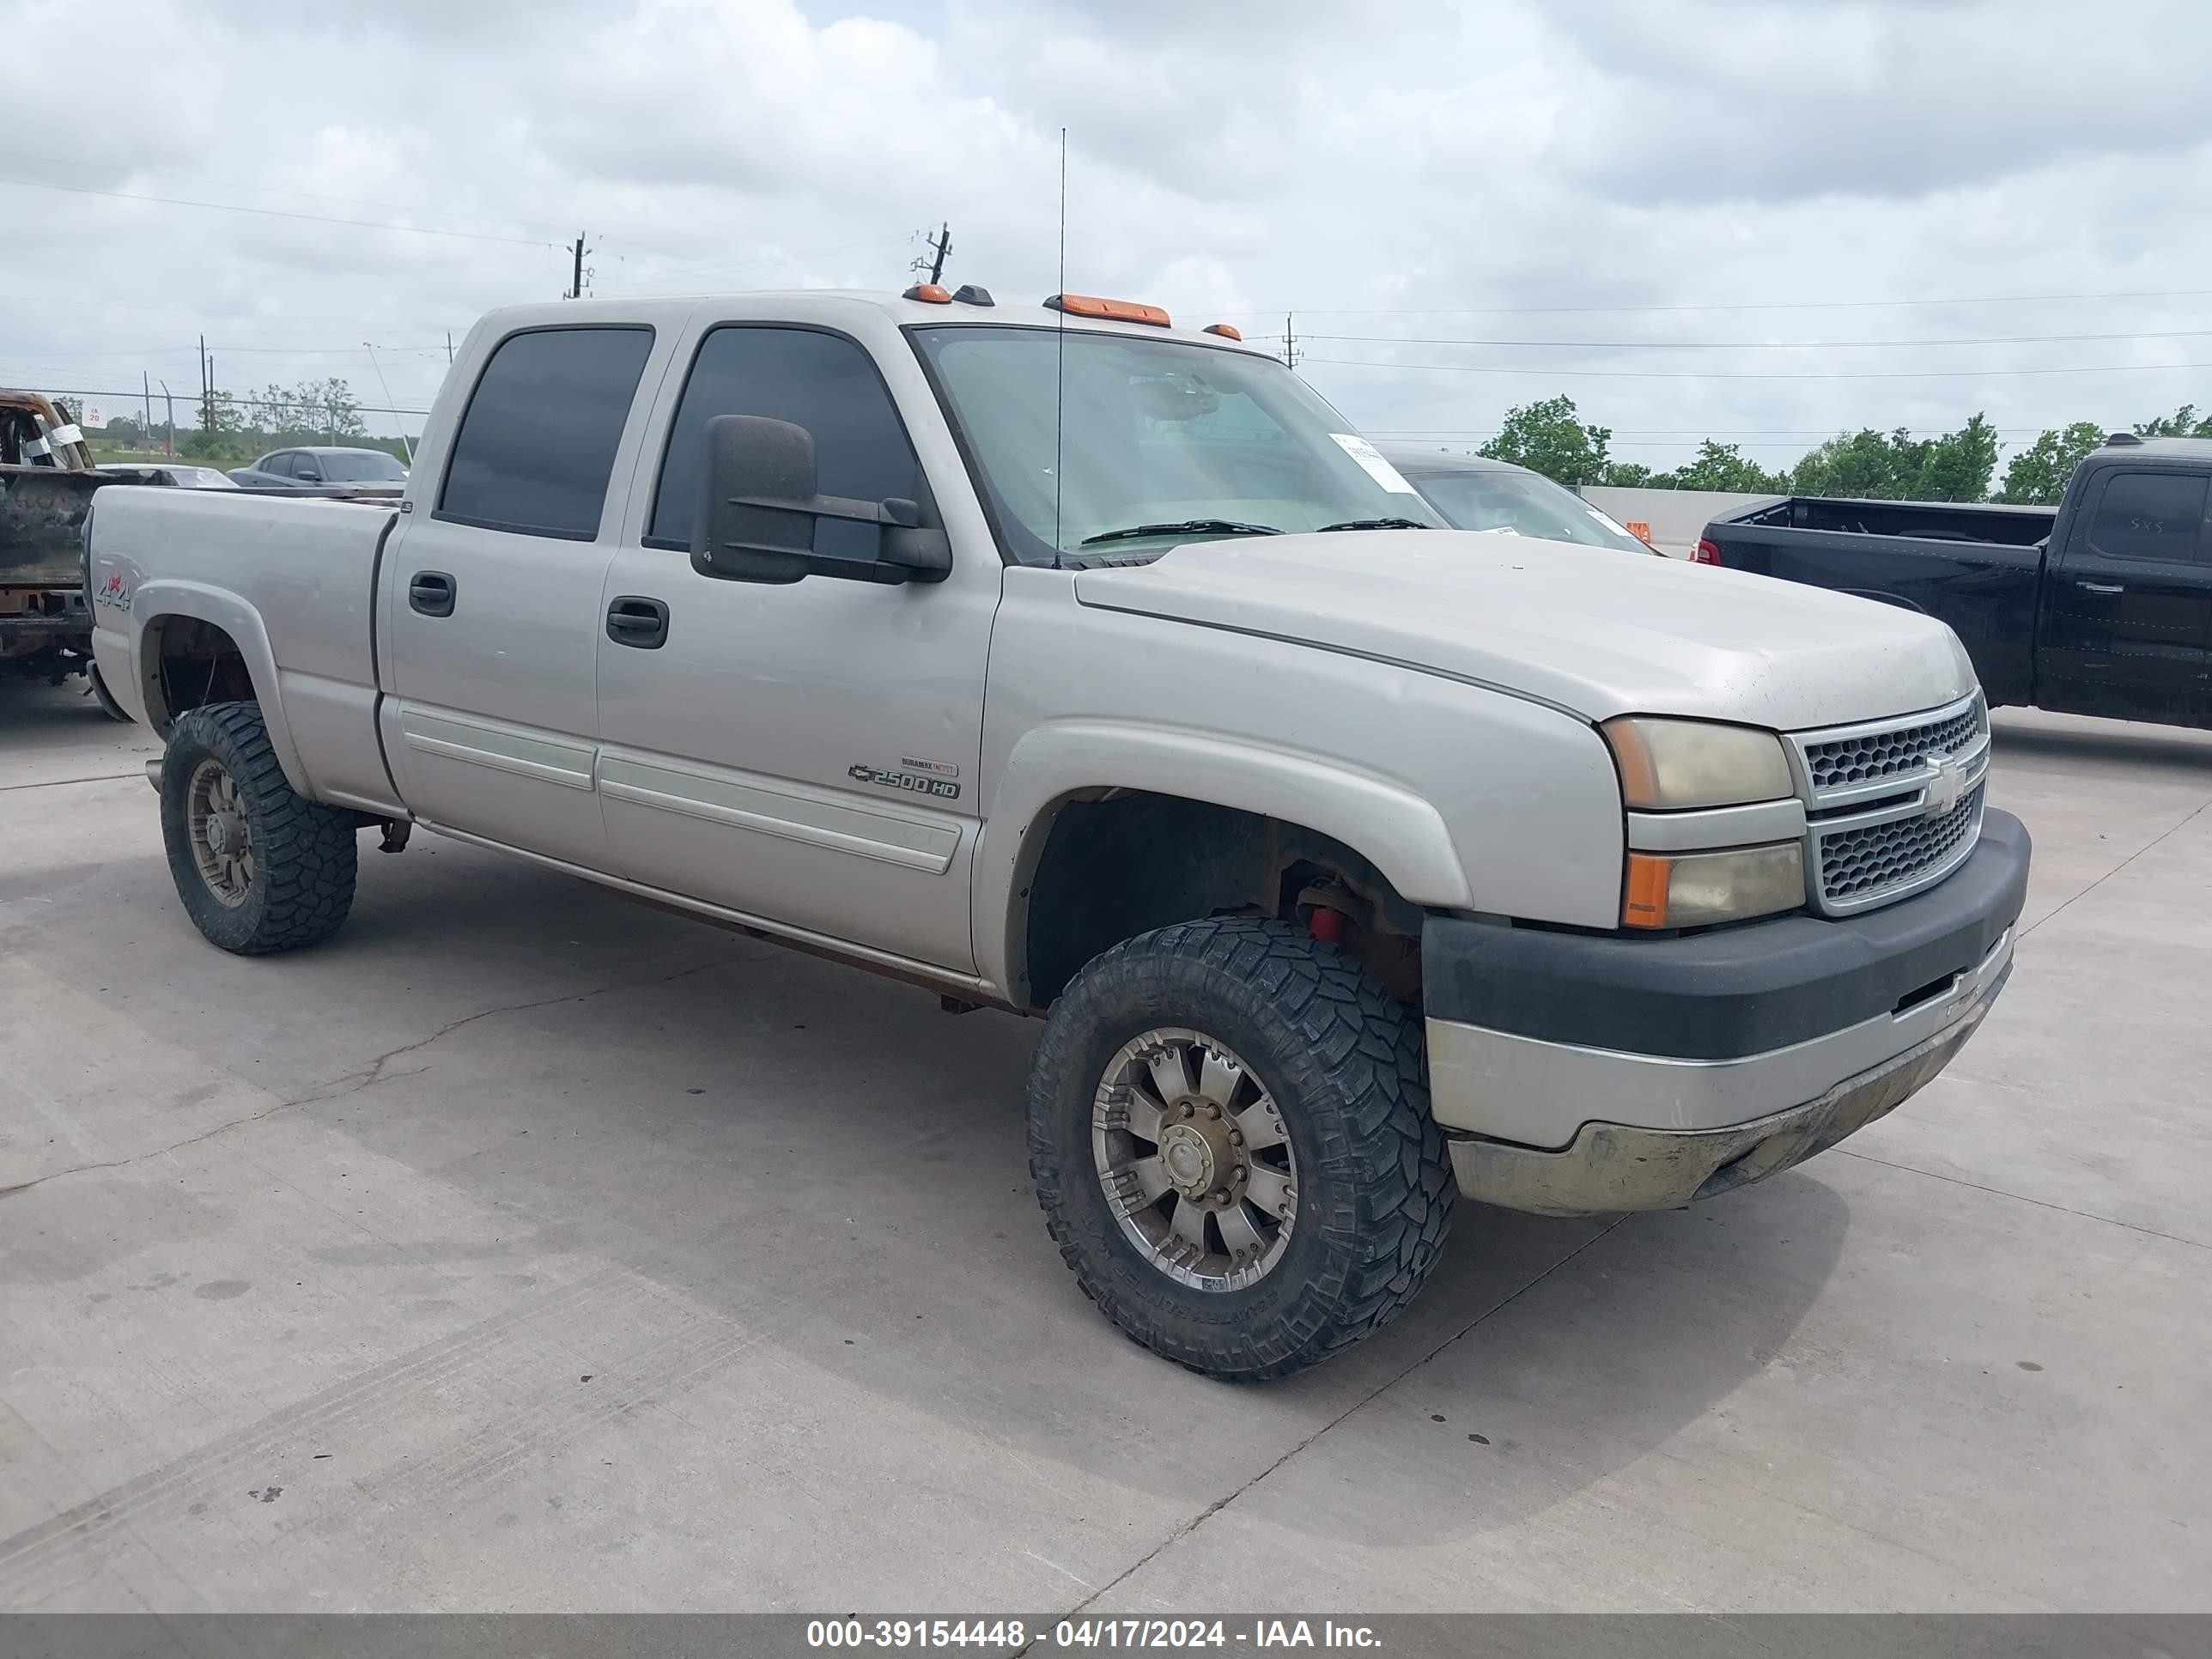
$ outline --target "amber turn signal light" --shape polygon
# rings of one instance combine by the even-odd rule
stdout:
[[[901,296],[906,300],[934,304],[951,304],[952,295],[940,284],[927,283],[912,284]]]
[[[1134,301],[1073,294],[1058,294],[1044,301],[1047,307],[1066,313],[1165,327],[1172,325],[1170,315],[1164,308]]]

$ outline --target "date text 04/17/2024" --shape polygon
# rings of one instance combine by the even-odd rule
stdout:
[[[957,1647],[1017,1650],[1031,1644],[1060,1650],[1127,1650],[1246,1647],[1251,1649],[1318,1648],[1375,1650],[1382,1644],[1370,1626],[1322,1619],[1255,1619],[1242,1628],[1225,1620],[1085,1617],[1046,1622],[1012,1619],[820,1620],[809,1621],[806,1634],[808,1647],[897,1650]]]

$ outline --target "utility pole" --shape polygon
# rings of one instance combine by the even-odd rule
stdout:
[[[213,428],[210,369],[204,333],[199,337],[199,349],[202,389],[201,404],[201,421],[203,431],[211,431]]]
[[[451,331],[447,330],[446,335],[446,343],[448,355],[449,368],[453,362],[454,353]]]
[[[912,268],[919,272],[927,263],[928,269],[927,283],[937,285],[940,281],[945,264],[950,250],[949,222],[941,225],[939,234],[934,240],[925,236],[925,246],[931,250],[929,254],[918,257],[913,263]]]
[[[573,274],[571,289],[563,297],[573,300],[581,297],[585,276],[583,262],[586,252],[586,233],[580,230],[572,247],[573,259]]]
[[[1285,361],[1286,367],[1295,368],[1297,362],[1296,342],[1292,328],[1292,314],[1286,312],[1284,339],[1285,349]]]
[[[173,398],[164,380],[165,407],[166,411],[165,429],[165,453],[173,459],[175,453],[175,434],[173,408]]]
[[[150,410],[150,377],[149,372],[142,370],[142,395],[143,402],[143,428],[149,439],[152,427]]]

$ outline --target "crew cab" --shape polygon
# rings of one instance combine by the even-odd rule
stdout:
[[[1876,599],[1945,621],[1961,636],[1990,703],[2194,726],[2212,726],[2212,440],[2144,438],[2117,433],[2079,464],[2057,507],[1789,498],[1747,509],[1708,526],[1698,560]]]
[[[2030,852],[2021,825],[1984,803],[1988,720],[1966,653],[1939,622],[1817,590],[1571,544],[1446,529],[1397,471],[1286,368],[1220,327],[1182,331],[1157,307],[1065,294],[1032,307],[925,285],[901,295],[828,292],[523,306],[478,323],[439,396],[398,505],[148,490],[101,497],[86,544],[102,670],[167,746],[155,773],[167,857],[185,911],[214,945],[249,955],[317,944],[345,919],[362,830],[434,831],[933,989],[956,1011],[984,1005],[1042,1019],[1027,1097],[1030,1165],[1049,1231],[1083,1288],[1131,1337],[1199,1371],[1249,1379],[1295,1372],[1382,1326],[1434,1269],[1458,1198],[1556,1214],[1680,1206],[1788,1168],[1894,1107],[1940,1071],[1984,1018],[2008,973]]]

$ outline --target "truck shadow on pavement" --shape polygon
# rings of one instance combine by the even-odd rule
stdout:
[[[2045,717],[2030,725],[2000,708],[1991,714],[1996,751],[1998,760],[2106,763],[2186,773],[2212,780],[2212,732],[2086,718]]]

